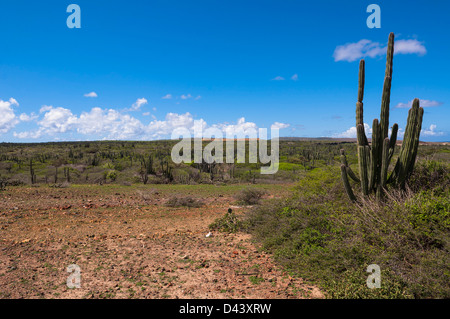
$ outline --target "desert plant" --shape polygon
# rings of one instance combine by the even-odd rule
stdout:
[[[33,162],[31,158],[30,160],[30,174],[31,184],[35,184],[36,182],[36,175],[34,171],[33,164]]]
[[[6,189],[6,184],[7,186],[8,181],[7,179],[2,177],[1,175],[0,177],[0,191],[2,191]]]
[[[188,196],[184,197],[173,197],[168,200],[165,205],[169,207],[192,207],[196,208],[201,207],[205,204],[200,200]]]
[[[370,146],[365,133],[363,117],[363,102],[365,75],[365,60],[360,60],[359,72],[358,100],[356,104],[356,115],[357,143],[359,170],[359,179],[350,168],[346,159],[345,152],[341,149],[341,166],[342,178],[347,194],[352,201],[357,200],[350,185],[348,177],[361,184],[362,193],[366,196],[376,192],[377,199],[381,197],[386,188],[388,183],[403,189],[413,170],[417,152],[424,110],[420,105],[419,99],[415,98],[408,115],[407,124],[399,156],[393,171],[388,177],[388,170],[395,148],[398,130],[398,123],[393,125],[390,139],[388,135],[389,129],[389,113],[394,47],[394,34],[390,33],[388,42],[386,67],[381,106],[380,120],[374,118],[372,129],[372,140]]]
[[[235,197],[238,203],[249,205],[251,205],[258,204],[263,196],[267,193],[263,190],[255,188],[250,188],[250,187],[244,189],[238,193]]]
[[[228,232],[233,233],[238,231],[242,229],[244,226],[243,222],[240,220],[238,218],[234,213],[230,207],[227,212],[223,217],[219,218],[216,219],[213,223],[209,225],[209,229],[213,230],[217,230],[221,232]]]

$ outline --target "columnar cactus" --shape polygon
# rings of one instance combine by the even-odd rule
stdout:
[[[417,153],[424,109],[419,106],[419,99],[414,99],[412,107],[409,111],[406,128],[399,157],[393,171],[388,177],[388,170],[395,148],[398,130],[398,125],[394,123],[389,139],[389,114],[394,48],[394,34],[390,33],[388,42],[386,69],[382,96],[380,120],[374,119],[372,127],[372,140],[370,145],[365,133],[363,114],[363,103],[365,75],[365,60],[360,60],[359,72],[358,100],[356,104],[356,115],[357,143],[359,170],[359,179],[348,165],[345,153],[341,149],[341,166],[342,178],[347,194],[352,201],[356,200],[347,175],[355,181],[361,184],[362,193],[367,196],[374,192],[379,199],[389,182],[398,187],[404,188],[406,182],[412,173]]]

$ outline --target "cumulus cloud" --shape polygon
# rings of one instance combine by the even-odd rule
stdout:
[[[423,107],[434,107],[442,105],[443,103],[438,101],[432,100],[426,100],[420,99],[420,106]],[[410,101],[406,103],[399,103],[394,107],[397,108],[411,108],[413,103],[413,100]]]
[[[192,98],[191,94],[184,95],[183,93],[180,98],[184,100],[186,100]]]
[[[138,98],[134,104],[132,105],[130,110],[132,111],[136,111],[140,109],[142,105],[144,105],[148,104],[148,100],[144,98]]]
[[[74,128],[77,123],[77,117],[68,109],[60,107],[55,108],[51,107],[44,115],[43,119],[38,122],[42,130],[47,134],[64,133]]]
[[[160,99],[172,99],[172,95],[171,94],[167,94]]]
[[[127,114],[122,114],[114,109],[102,109],[97,107],[88,112],[83,112],[78,119],[76,128],[77,132],[86,135],[103,135],[110,139],[124,139],[136,136],[143,133],[144,125],[137,119]]]
[[[343,132],[339,133],[332,134],[333,139],[334,138],[357,138],[357,131],[356,126],[354,126]],[[371,139],[372,132],[372,128],[366,123],[364,123],[364,127],[366,136]],[[404,131],[403,128],[399,128],[397,134],[397,138],[401,139],[404,135]],[[392,128],[389,128],[388,134],[390,136],[392,132]]]
[[[149,123],[149,124],[146,128],[146,134],[152,138],[161,138],[165,136],[171,135],[174,130],[178,128],[185,128],[193,134],[194,124],[194,119],[192,115],[188,112],[184,114],[170,113],[166,114],[165,120],[157,120],[155,119]]]
[[[387,47],[377,42],[372,42],[371,40],[363,39],[355,43],[349,43],[337,46],[333,54],[334,61],[344,61],[353,62],[353,61],[368,57],[374,58],[386,54]],[[416,54],[421,56],[427,53],[425,46],[417,40],[413,39],[407,40],[396,40],[394,46],[394,54]]]
[[[6,133],[16,125],[19,123],[19,120],[15,114],[13,106],[19,106],[19,103],[13,98],[11,98],[7,101],[0,100],[0,134]]]
[[[114,139],[118,140],[129,139],[153,139],[170,138],[172,132],[178,128],[187,129],[193,136],[200,128],[203,133],[208,128],[216,129],[224,134],[222,136],[239,136],[243,135],[250,136],[259,129],[256,123],[246,121],[244,117],[240,118],[234,123],[217,123],[209,125],[204,119],[195,120],[192,114],[188,112],[183,114],[173,113],[167,113],[163,120],[159,120],[153,115],[152,120],[147,124],[129,114],[112,109],[103,109],[96,106],[89,111],[85,111],[78,115],[74,114],[71,110],[61,107],[46,106],[41,109],[41,119],[37,122],[38,128],[32,131],[18,132],[14,132],[14,136],[21,139],[35,139],[45,137],[61,138],[61,135],[74,133],[96,139]],[[280,129],[289,127],[289,124],[279,122],[275,122],[271,127]],[[24,119],[34,118],[36,115],[30,115],[23,114]],[[145,115],[151,115],[149,112]]]
[[[294,74],[291,78],[291,80],[296,81],[297,81],[299,77],[298,78],[298,74]]]
[[[94,98],[98,97],[98,96],[96,92],[91,92],[83,95],[85,96],[83,97]]]
[[[212,127],[220,129],[224,134],[226,137],[226,135],[230,136],[249,135],[258,130],[258,126],[253,122],[247,122],[244,117],[242,117],[238,119],[236,124],[223,123],[217,124],[212,125]]]
[[[54,107],[52,106],[45,105],[41,107],[39,113],[42,113],[50,110]]]
[[[428,52],[427,51],[424,45],[420,42],[414,39],[411,39],[407,40],[399,40],[395,42],[394,47],[394,54],[413,54],[424,55]]]
[[[274,122],[271,126],[272,129],[284,129],[290,127],[290,124],[277,122]]]
[[[25,113],[22,113],[19,117],[20,121],[25,122],[30,122],[36,120],[39,116],[37,115],[33,112],[29,115]]]
[[[421,131],[421,135],[424,136],[428,136],[426,137],[433,136],[441,136],[445,134],[444,132],[436,131],[437,125],[433,124],[432,123],[428,129],[422,129]]]
[[[285,78],[281,76],[277,76],[271,80],[276,81],[281,81],[285,80]]]
[[[356,138],[357,136],[357,131],[356,126],[354,126],[345,131],[340,133],[336,133],[332,135],[332,137],[337,138]],[[367,136],[368,136],[372,134],[372,130],[368,123],[364,123],[365,132]]]
[[[20,139],[35,139],[39,138],[42,134],[42,131],[38,130],[39,131],[30,131],[22,132],[16,133],[18,132],[13,132],[13,136]]]

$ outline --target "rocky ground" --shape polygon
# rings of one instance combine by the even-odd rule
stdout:
[[[222,217],[233,202],[233,189],[210,186],[211,190],[203,187],[185,188],[177,196],[190,194],[202,200],[206,205],[199,208],[170,208],[163,204],[173,195],[167,186],[136,189],[132,187],[74,186],[67,188],[33,187],[12,187],[0,194],[0,298],[207,298],[254,298],[258,299],[293,298],[323,298],[322,293],[315,287],[307,284],[300,278],[290,276],[252,241],[250,235],[242,233],[231,234],[215,232],[207,238],[208,226],[217,218]],[[71,274],[67,272],[67,266],[76,264],[81,271],[81,288],[68,288],[67,279]],[[282,196],[286,191],[286,187],[269,186],[271,196]],[[249,208],[233,207],[237,215],[244,215]]]

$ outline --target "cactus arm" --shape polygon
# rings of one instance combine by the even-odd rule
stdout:
[[[353,180],[358,183],[360,183],[360,180],[353,171],[348,164],[344,149],[341,149],[340,154],[341,152],[340,160],[341,158],[341,164],[343,164],[345,166],[348,176]]]
[[[364,146],[358,146],[359,166],[359,172],[361,183],[361,187],[364,195],[368,195],[369,194],[368,187],[368,170],[367,172],[369,155],[368,152],[368,147]]]
[[[399,166],[397,176],[397,181],[401,188],[404,188],[406,180],[408,173],[408,168],[411,162],[414,149],[414,142],[417,131],[418,126],[417,125],[419,114],[419,99],[415,99],[411,108],[408,114],[407,124],[401,150],[398,161],[399,161]]]
[[[341,164],[341,175],[345,190],[346,190],[348,196],[351,201],[356,201],[356,198],[354,194],[348,179],[347,174],[346,166],[343,164]]]
[[[358,102],[363,102],[364,93],[365,77],[365,62],[363,58],[360,62],[359,69],[359,74],[358,93]],[[361,124],[363,123],[359,123],[357,124]]]
[[[424,109],[421,107],[419,107],[418,116],[418,120],[416,124],[417,126],[415,132],[414,140],[413,151],[410,162],[408,163],[407,172],[407,178],[409,178],[413,171],[417,155],[418,148],[419,144],[419,140],[421,131],[423,117]]]
[[[380,118],[381,134],[381,139],[388,137],[389,123],[389,116],[390,96],[392,77],[393,64],[394,48],[394,34],[390,33],[388,42],[387,55],[386,67],[384,83],[383,88],[381,110]]]
[[[361,182],[359,178],[357,176],[349,166],[347,166],[346,169],[349,177],[355,181],[355,182],[359,183]]]
[[[389,138],[385,138],[383,142],[382,155],[382,161],[381,172],[380,185],[382,188],[386,188],[387,182],[387,178],[389,163],[390,162],[389,151],[390,142]]]
[[[395,123],[392,128],[392,129],[389,146],[389,161],[391,160],[394,153],[397,140],[398,129],[398,125],[399,124]]]
[[[358,100],[356,104],[356,125],[357,127],[360,123],[364,128],[363,105],[364,90],[365,80],[365,62],[366,61],[362,60],[360,61],[359,70],[358,92]],[[360,145],[367,145],[368,143],[367,138],[363,129],[363,133],[361,136],[362,140]]]
[[[378,167],[380,152],[379,142],[380,140],[380,127],[378,121],[379,120],[374,118],[372,128],[372,137],[371,160],[370,164],[369,185],[369,192],[376,189],[376,184],[378,177],[379,165]]]

